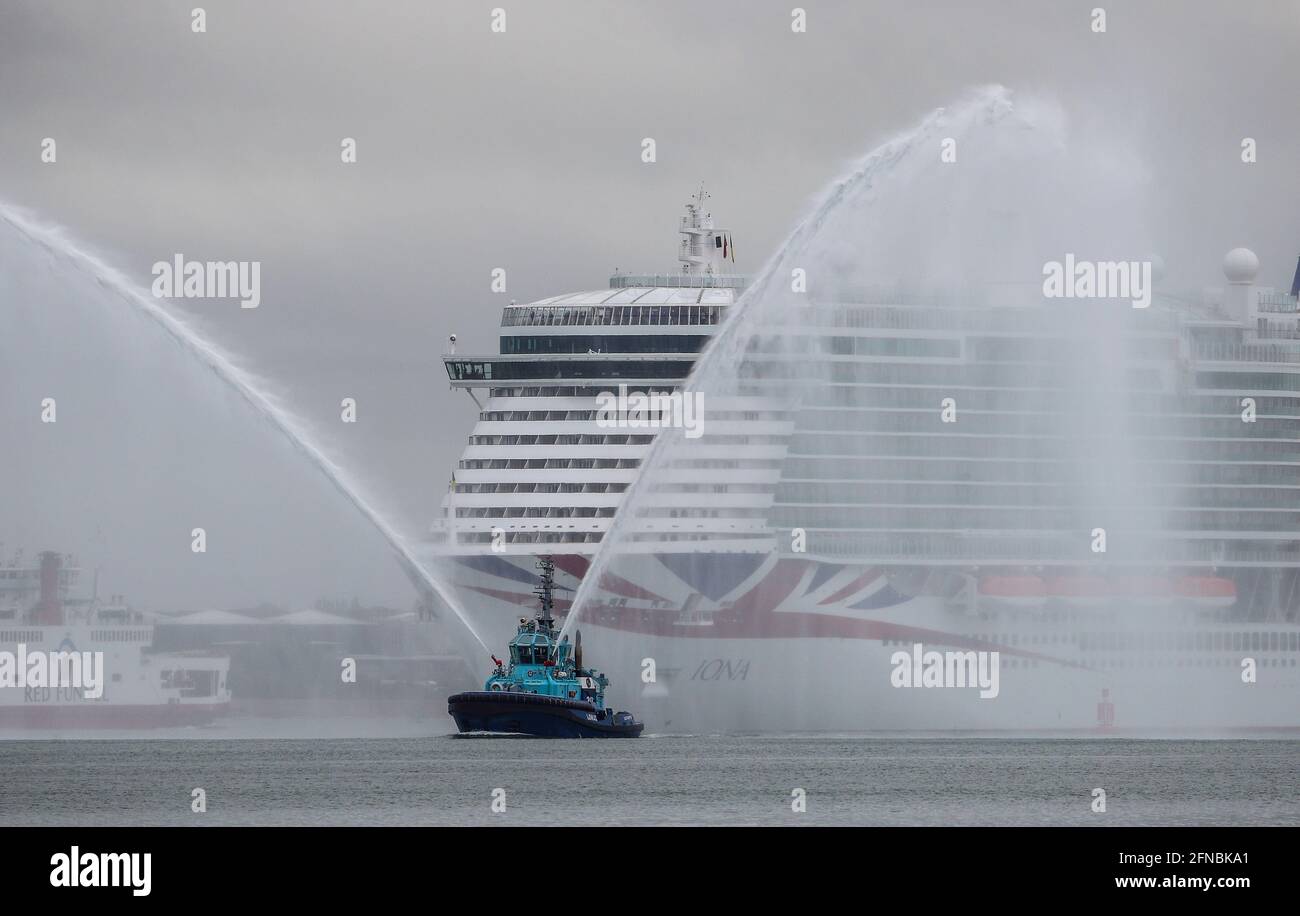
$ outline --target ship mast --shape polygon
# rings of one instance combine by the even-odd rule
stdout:
[[[679,232],[683,237],[679,244],[679,259],[681,263],[681,274],[688,276],[714,276],[726,273],[723,262],[729,260],[734,261],[730,230],[715,227],[711,213],[705,210],[705,202],[709,197],[702,182],[696,194],[686,206],[686,214],[681,220]]]
[[[540,585],[533,591],[539,600],[539,605],[537,617],[538,621],[548,627],[553,627],[554,623],[552,615],[553,604],[554,572],[555,566],[551,556],[541,556],[535,567],[540,570]]]

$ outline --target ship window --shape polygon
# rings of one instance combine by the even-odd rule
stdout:
[[[520,646],[518,649],[519,658],[519,662],[523,664],[533,664],[533,651],[531,647]]]

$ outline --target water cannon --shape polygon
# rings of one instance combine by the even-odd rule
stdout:
[[[454,333],[450,334],[448,339],[450,350],[450,354],[454,356],[456,345],[457,339],[457,335]]]

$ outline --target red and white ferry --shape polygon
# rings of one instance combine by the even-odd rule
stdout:
[[[86,690],[68,686],[0,686],[0,729],[132,729],[205,724],[228,712],[230,701],[228,683],[229,657],[207,653],[154,653],[152,622],[117,599],[104,604],[95,596],[87,600],[68,597],[79,577],[79,569],[56,552],[43,552],[34,564],[22,562],[21,553],[0,569],[0,651],[17,654],[21,645],[29,652],[103,652],[102,693],[91,699]]]

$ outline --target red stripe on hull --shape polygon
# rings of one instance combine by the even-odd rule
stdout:
[[[735,601],[731,611],[738,615],[768,614],[789,597],[800,583],[807,567],[803,561],[782,559],[778,561],[764,578],[748,592]]]
[[[1033,659],[1073,668],[1088,667],[1048,655],[932,629],[880,621],[861,620],[816,613],[751,613],[740,619],[724,617],[720,611],[707,626],[673,621],[661,613],[648,612],[634,616],[627,608],[600,606],[591,609],[589,618],[594,625],[614,630],[664,638],[741,639],[825,638],[885,640],[925,644],[927,648],[939,646],[966,649],[997,651],[1010,657]]]
[[[734,603],[713,613],[707,626],[695,621],[680,621],[662,610],[639,609],[605,603],[588,605],[583,617],[593,625],[622,632],[676,639],[756,639],[829,638],[913,642],[963,649],[997,651],[1010,657],[1033,659],[1070,668],[1087,669],[1084,665],[1044,654],[928,628],[814,612],[775,611],[796,591],[807,569],[806,561],[782,559],[752,588]],[[463,586],[502,601],[523,605],[536,601],[532,595],[474,586]],[[836,592],[836,596],[853,594],[880,576],[879,570],[869,570]]]
[[[604,591],[624,597],[650,601],[665,601],[663,597],[640,587],[633,583],[608,571],[602,574],[599,586]],[[590,566],[589,558],[579,555],[557,555],[552,558],[557,568],[579,580],[584,578]]]
[[[459,587],[474,591],[489,597],[495,598],[504,602],[513,603],[525,607],[536,607],[537,599],[536,595],[518,593],[478,586],[461,585]],[[552,600],[554,609],[559,610],[567,610],[571,605],[571,601],[557,598]]]
[[[862,574],[850,583],[819,602],[820,605],[832,604],[845,599],[854,594],[879,577],[881,573],[873,569]]]
[[[46,728],[149,728],[208,724],[229,711],[229,702],[205,704],[120,705],[88,703],[75,705],[31,704],[0,706],[0,727],[37,729]]]

